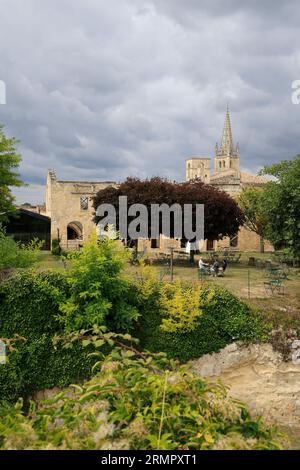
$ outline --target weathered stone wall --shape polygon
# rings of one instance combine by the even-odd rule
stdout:
[[[58,181],[53,172],[49,171],[47,179],[46,202],[46,212],[51,218],[51,240],[59,238],[62,249],[73,249],[84,242],[95,228],[93,217],[94,211],[91,198],[100,190],[110,185],[116,186],[115,182],[78,182]],[[77,240],[68,240],[67,233],[67,226],[75,222],[82,227],[82,236]],[[81,196],[88,196],[87,210],[82,210],[80,200]]]
[[[170,239],[162,235],[161,235],[158,241],[158,245],[157,248],[152,248],[151,245],[151,240],[147,239],[139,239],[138,244],[138,250],[140,251],[144,251],[148,252],[157,253],[163,252],[166,253],[169,251],[170,247],[172,247],[178,250],[181,249],[181,241],[176,239]]]
[[[204,157],[200,158],[191,158],[186,160],[186,179],[189,180],[197,178],[199,178],[206,183],[210,183],[210,158]]]
[[[246,251],[250,252],[255,251],[260,252],[260,237],[255,233],[249,230],[245,227],[241,227],[238,233],[237,242],[237,246],[234,248],[238,251]],[[215,242],[214,246],[216,250],[230,249],[230,237],[226,237],[223,239]],[[273,252],[274,250],[273,246],[266,239],[264,242],[264,250],[269,252]]]

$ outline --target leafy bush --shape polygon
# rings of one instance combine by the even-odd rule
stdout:
[[[178,281],[174,283],[165,283],[161,285],[159,292],[159,301],[160,311],[163,317],[162,320],[161,329],[166,332],[174,333],[179,332],[190,332],[196,329],[198,325],[199,319],[203,312],[202,308],[212,300],[213,292],[205,299],[201,298],[201,288],[199,284],[191,284]]]
[[[5,230],[0,226],[0,270],[10,268],[23,268],[28,267],[35,263],[39,258],[39,250],[43,242],[37,240],[33,240],[25,246],[19,243],[14,241],[11,237],[6,236]]]
[[[167,283],[162,285],[160,291],[160,297],[159,301],[161,308],[161,312],[163,316],[161,327],[162,330],[166,332],[189,332],[196,328],[201,313],[200,304],[200,286],[184,285],[179,281],[175,283]]]
[[[0,411],[2,418],[0,424],[0,448],[5,449],[60,449],[109,449],[120,450],[129,449],[196,450],[219,449],[280,449],[282,438],[274,428],[266,427],[260,418],[252,419],[244,405],[228,397],[225,389],[220,385],[207,385],[200,377],[173,363],[168,361],[161,355],[157,357],[135,351],[133,347],[114,346],[111,353],[96,365],[102,370],[90,381],[66,390],[38,405],[32,402],[27,417],[23,412],[21,400],[13,408],[3,407]],[[121,336],[101,334],[101,341],[113,342]]]
[[[61,251],[60,243],[58,239],[53,239],[52,242],[52,249],[51,251],[53,255],[58,256],[60,255],[62,250]]]
[[[0,337],[11,338],[17,334],[25,338],[27,342],[19,341],[16,350],[9,355],[9,362],[1,366],[0,383],[0,396],[2,400],[14,401],[21,396],[27,396],[40,389],[67,385],[74,381],[89,377],[93,362],[91,358],[87,358],[86,353],[80,345],[71,351],[59,347],[55,349],[52,343],[52,337],[63,329],[57,319],[60,303],[68,294],[68,287],[62,274],[52,272],[35,274],[26,272],[22,272],[0,285]]]
[[[240,300],[227,290],[217,286],[205,285],[201,288],[199,304],[202,314],[193,318],[192,326],[186,326],[181,330],[172,328],[166,332],[165,312],[161,305],[160,295],[161,287],[159,283],[152,283],[150,288],[145,293],[144,288],[148,282],[144,280],[138,283],[139,295],[139,309],[141,313],[134,335],[140,338],[142,348],[155,352],[162,351],[166,352],[169,357],[177,358],[183,361],[199,357],[204,354],[218,351],[232,342],[237,340],[253,342],[266,340],[267,327],[259,312],[255,312],[245,303]],[[180,318],[187,320],[184,315]],[[175,289],[176,283],[171,289]]]
[[[70,296],[60,305],[61,315],[60,320],[66,331],[72,331],[91,327],[95,325],[107,325],[113,330],[128,330],[139,315],[138,311],[131,301],[131,295],[132,283],[126,278],[121,276],[121,271],[128,256],[126,251],[113,240],[105,239],[98,241],[95,233],[90,238],[73,262],[68,274],[67,280],[70,287]]]

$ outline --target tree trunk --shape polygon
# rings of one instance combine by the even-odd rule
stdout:
[[[264,239],[261,235],[260,238],[260,253],[264,253]]]

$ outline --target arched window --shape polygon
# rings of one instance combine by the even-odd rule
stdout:
[[[223,166],[225,169],[226,164],[224,160],[223,162]]]
[[[220,160],[219,164],[219,168],[223,167],[222,166],[222,162]]]

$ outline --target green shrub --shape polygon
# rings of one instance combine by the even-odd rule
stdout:
[[[21,341],[15,346],[16,351],[9,353],[9,363],[0,366],[0,399],[13,401],[21,396],[25,397],[40,389],[67,385],[74,381],[80,380],[89,376],[93,361],[87,357],[86,351],[79,345],[74,350],[63,349],[60,345],[56,350],[53,346],[52,339],[54,335],[61,332],[62,328],[57,318],[60,303],[68,294],[68,286],[62,274],[54,272],[34,274],[29,272],[23,272],[0,284],[0,337],[12,338],[16,333],[27,339],[25,343]]]
[[[0,270],[10,268],[25,268],[30,266],[37,262],[39,258],[39,250],[43,242],[36,239],[31,241],[30,243],[25,246],[18,242],[16,242],[10,237],[6,236],[5,230],[0,226]]]
[[[57,256],[61,255],[62,249],[61,251],[60,243],[58,239],[53,239],[52,242],[52,247],[51,251],[53,255]]]
[[[116,241],[107,239],[97,240],[96,233],[90,237],[77,257],[73,261],[67,276],[67,280],[70,287],[70,295],[60,306],[61,315],[59,319],[67,332],[89,328],[95,325],[107,325],[112,331],[129,330],[140,314],[131,300],[132,282],[125,278],[121,273],[128,255],[124,248],[118,245]]]
[[[199,450],[220,449],[224,450],[281,449],[285,443],[282,437],[274,427],[266,426],[260,418],[252,418],[244,405],[228,397],[226,389],[220,385],[210,386],[198,376],[175,364],[166,360],[162,355],[155,357],[148,354],[138,354],[130,347],[116,347],[112,346],[112,352],[96,365],[102,370],[90,381],[73,387],[40,404],[31,403],[29,414],[25,416],[21,400],[12,408],[0,407],[1,418],[0,425],[0,448],[13,450],[36,449],[58,450],[75,449],[91,450],[104,449],[122,450],[126,449],[165,450]],[[115,336],[110,334],[106,341],[114,343]],[[101,343],[105,342],[105,335],[101,335]],[[121,339],[119,334],[117,340]]]
[[[164,332],[175,333],[186,333],[191,332],[197,328],[199,323],[199,319],[203,312],[203,308],[205,305],[210,303],[214,295],[212,291],[208,297],[201,296],[201,286],[198,284],[193,284],[180,281],[172,283],[164,283],[160,286],[159,293],[159,305],[162,316],[162,321],[161,328]]]
[[[157,283],[152,285],[152,290],[146,295],[140,295],[140,303],[139,308],[141,312],[137,327],[134,333],[141,341],[141,347],[150,351],[156,352],[163,351],[167,353],[169,357],[176,358],[183,361],[199,357],[204,354],[218,351],[232,342],[237,340],[253,342],[265,340],[267,328],[260,314],[254,311],[245,303],[225,289],[216,286],[206,285],[200,290],[200,302],[203,306],[202,313],[197,320],[197,325],[190,332],[164,332],[161,327],[164,319],[164,312],[160,306],[160,287]],[[139,289],[143,289],[140,284]]]

